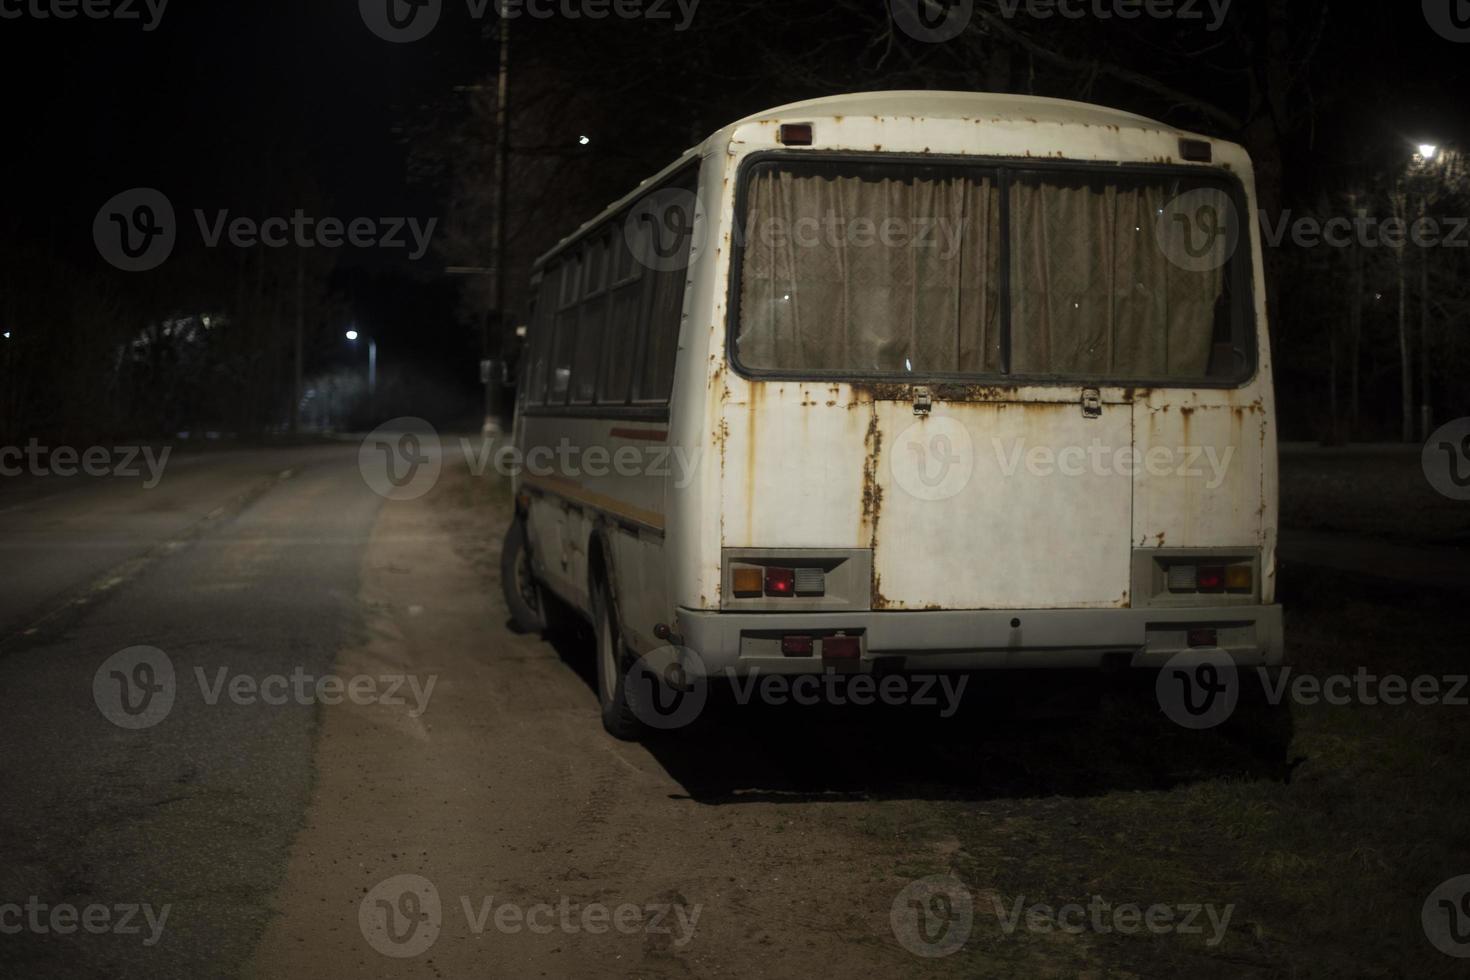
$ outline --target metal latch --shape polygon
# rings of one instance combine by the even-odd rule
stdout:
[[[913,409],[915,416],[929,416],[932,406],[932,398],[930,390],[923,386],[918,386],[913,389],[914,400]]]
[[[1102,411],[1102,406],[1099,388],[1086,388],[1082,390],[1081,401],[1082,414],[1084,418],[1099,418]]]

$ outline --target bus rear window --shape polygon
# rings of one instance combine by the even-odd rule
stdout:
[[[1205,175],[1121,170],[793,161],[760,163],[749,173],[743,199],[735,356],[745,370],[810,376],[959,377],[1171,383],[1244,381],[1253,367],[1245,255],[1228,246],[1241,238],[1228,184]]]

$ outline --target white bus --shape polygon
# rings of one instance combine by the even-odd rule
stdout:
[[[843,95],[773,108],[720,129],[538,260],[527,350],[518,382],[515,438],[528,463],[514,481],[516,513],[502,561],[508,603],[519,626],[536,630],[560,607],[577,612],[595,627],[603,724],[621,738],[640,733],[623,677],[636,658],[672,647],[711,677],[767,673],[974,671],[990,668],[1158,668],[1181,650],[1215,648],[1243,666],[1280,664],[1284,637],[1275,595],[1277,479],[1273,394],[1252,166],[1243,148],[1108,108],[1045,98],[957,92],[896,91]]]

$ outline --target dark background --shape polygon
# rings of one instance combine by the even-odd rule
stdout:
[[[302,422],[342,428],[412,411],[444,424],[477,422],[482,328],[517,322],[533,257],[713,130],[756,110],[827,93],[902,88],[1014,91],[1099,102],[1244,143],[1256,161],[1262,209],[1328,217],[1351,214],[1351,199],[1381,218],[1425,195],[1433,215],[1467,214],[1466,195],[1452,173],[1409,174],[1414,143],[1465,146],[1466,47],[1436,35],[1416,2],[1363,5],[1311,0],[1236,0],[1219,32],[1198,21],[1000,17],[996,0],[978,0],[967,32],[946,44],[922,44],[897,31],[884,0],[757,3],[702,0],[687,31],[673,3],[665,20],[518,19],[512,23],[512,103],[507,312],[498,318],[487,277],[446,275],[446,267],[490,265],[498,25],[493,12],[474,20],[462,0],[447,0],[439,26],[422,42],[390,44],[368,31],[354,1],[191,5],[175,1],[151,33],[139,21],[0,19],[0,76],[5,98],[4,207],[0,209],[0,330],[0,437],[8,441],[211,432],[248,438],[285,430],[292,414],[294,318],[302,306],[305,388],[331,405]],[[1331,441],[1401,438],[1397,257],[1387,248],[1364,250],[1362,290],[1354,284],[1351,249],[1266,247],[1283,436]],[[1464,414],[1470,286],[1465,249],[1408,249],[1408,269],[1427,259],[1429,329],[1420,337],[1418,272],[1406,281],[1415,411],[1422,395],[1421,352],[1430,366],[1428,398],[1437,421]],[[278,215],[439,218],[432,250],[415,263],[400,249],[202,249],[192,209],[262,218]],[[178,211],[179,246],[159,270],[124,274],[100,259],[90,232],[99,207],[116,193],[139,185],[163,190]],[[341,339],[351,325],[379,343],[379,395],[370,407],[362,397],[365,351]]]

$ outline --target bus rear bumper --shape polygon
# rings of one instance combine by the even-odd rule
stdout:
[[[709,673],[812,673],[836,666],[863,671],[929,671],[1050,668],[1067,669],[1122,667],[1157,669],[1182,650],[1206,648],[1223,650],[1240,666],[1278,666],[1284,661],[1282,610],[1278,604],[1107,609],[894,611],[827,613],[751,613],[680,609],[678,623],[684,646],[696,652]],[[843,662],[823,656],[827,636],[857,636],[857,657]],[[813,637],[811,654],[787,655],[782,648],[786,637]]]

